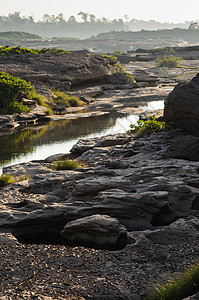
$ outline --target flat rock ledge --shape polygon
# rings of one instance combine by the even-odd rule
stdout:
[[[29,174],[31,179],[16,183],[0,189],[0,239],[1,251],[4,259],[0,261],[1,270],[0,297],[14,297],[31,299],[33,294],[40,299],[143,299],[157,282],[161,282],[182,271],[199,258],[199,180],[198,139],[185,130],[176,129],[169,132],[163,132],[136,140],[129,134],[119,134],[105,137],[81,140],[73,147],[69,156],[83,163],[85,167],[73,170],[54,171],[50,168],[53,158],[40,162],[31,162],[4,168],[4,173],[19,174]],[[188,152],[178,140],[188,141],[197,152]]]

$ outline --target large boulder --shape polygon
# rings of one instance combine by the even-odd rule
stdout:
[[[71,52],[72,53],[58,54],[29,54],[6,56],[0,56],[0,71],[3,71],[31,82],[32,84],[36,84],[40,86],[45,85],[58,89],[65,90],[70,89],[70,86],[74,84],[92,82],[96,80],[101,80],[112,74],[116,69],[115,62],[109,58],[98,55],[88,55],[87,53]]]
[[[132,74],[136,81],[137,82],[145,82],[151,85],[155,85],[159,82],[159,78],[154,74],[150,73],[147,71],[141,69],[137,69],[132,73],[134,74]]]
[[[123,248],[128,242],[127,236],[127,232],[126,228],[122,225],[120,223],[116,218],[112,218],[107,215],[94,215],[72,221],[67,224],[66,225],[61,233],[63,237],[70,241],[76,243],[74,244],[87,245],[101,248],[116,249]]]
[[[171,144],[167,150],[166,155],[168,157],[177,158],[195,161],[199,161],[199,137],[196,137],[192,135],[187,135],[187,136],[179,138]]]
[[[117,72],[113,74],[109,76],[108,76],[106,81],[111,84],[124,84],[129,83],[129,79],[128,78],[125,74],[120,72]]]
[[[179,83],[169,95],[165,101],[164,116],[164,120],[172,125],[189,131],[196,136],[199,136],[199,72],[192,80],[183,83]]]

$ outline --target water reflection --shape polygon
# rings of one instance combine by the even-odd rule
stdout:
[[[148,102],[146,106],[140,106],[140,108],[144,111],[151,110],[155,110],[164,109],[164,101],[150,101],[152,102]]]
[[[87,138],[107,135],[110,134],[121,133],[126,131],[131,123],[136,123],[139,117],[135,115],[131,115],[123,117],[117,113],[113,113],[96,117],[85,118],[81,118],[73,120],[64,120],[51,122],[41,128],[35,127],[30,128],[23,131],[13,133],[12,135],[0,136],[0,167],[32,160],[44,159],[48,156],[58,153],[68,153],[72,147],[80,138],[87,137]]]

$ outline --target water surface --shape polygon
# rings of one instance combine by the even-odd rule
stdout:
[[[132,115],[124,116],[113,111],[112,113],[95,117],[82,118],[71,120],[67,120],[53,121],[40,127],[30,127],[10,135],[0,136],[0,174],[2,171],[2,167],[19,163],[26,162],[33,160],[41,160],[51,155],[59,153],[68,153],[77,141],[82,138],[88,138],[104,136],[111,134],[122,133],[126,132],[129,128],[129,124],[135,124],[139,119],[138,115]],[[149,105],[141,108],[144,110],[163,109],[163,101],[154,101],[147,104]]]

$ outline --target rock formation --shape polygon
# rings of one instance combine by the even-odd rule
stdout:
[[[6,56],[0,56],[0,70],[8,73],[12,75],[30,81],[34,85],[38,86],[46,85],[54,89],[69,90],[72,85],[102,80],[113,73],[116,69],[114,61],[107,57],[103,57],[97,54],[91,55],[89,53],[79,52],[70,52],[72,53],[60,54],[29,54]]]
[[[186,132],[177,130],[169,133],[161,133],[134,141],[133,137],[127,133],[99,138],[80,140],[72,149],[70,157],[75,158],[87,166],[73,171],[52,171],[50,167],[52,159],[41,162],[33,162],[4,168],[4,172],[17,175],[25,173],[32,177],[28,182],[15,184],[20,194],[29,191],[28,202],[14,203],[8,208],[6,203],[16,201],[12,199],[3,201],[1,208],[5,212],[1,218],[1,226],[13,228],[13,234],[22,242],[38,242],[42,240],[66,244],[61,232],[68,222],[99,214],[115,218],[129,231],[152,229],[157,226],[167,225],[180,218],[198,214],[198,200],[199,194],[197,152],[191,156],[190,160],[181,159],[183,155],[187,158],[188,154],[173,155],[173,148],[176,143],[180,145],[177,139],[181,133],[182,139],[188,139]],[[35,204],[34,195],[37,195],[40,205]],[[18,211],[18,206],[23,210],[22,216]],[[1,192],[3,196],[6,191],[6,187]],[[169,157],[180,157],[174,159]]]
[[[199,74],[197,74],[192,80],[187,82],[179,83],[169,95],[165,101],[164,120],[174,126],[185,129],[189,131],[196,136],[199,136]]]

